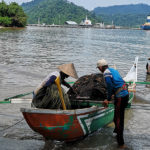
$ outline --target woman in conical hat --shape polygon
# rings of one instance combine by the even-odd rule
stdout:
[[[42,88],[46,89],[47,87],[50,88],[54,87],[51,91],[51,94],[49,95],[58,95],[56,94],[52,94],[56,92],[57,88],[55,88],[55,83],[56,80],[59,76],[60,80],[60,84],[62,84],[68,88],[73,92],[73,90],[71,86],[65,81],[65,78],[68,78],[70,76],[76,79],[78,78],[78,75],[77,74],[73,63],[69,63],[71,64],[65,64],[58,66],[59,72],[57,71],[50,73],[34,91],[34,96],[32,102],[35,107],[38,107],[43,108],[48,106],[39,106],[38,106],[36,102],[37,97],[40,97],[41,100],[41,95],[43,95],[44,97],[45,93],[44,95]],[[42,94],[39,93],[42,91]],[[54,98],[52,99],[56,99],[58,98]],[[43,103],[41,104],[43,105]],[[44,104],[46,104],[45,102]],[[50,101],[50,98],[49,99]]]
[[[64,79],[69,77],[70,76],[76,79],[78,79],[78,75],[77,74],[73,63],[69,63],[71,64],[65,64],[58,66],[59,71],[60,69],[60,74],[61,82],[62,84],[69,88],[71,88],[71,87]]]
[[[57,77],[60,77],[61,83],[62,84],[66,86],[68,88],[72,87],[63,79],[70,77],[68,76],[70,76],[76,79],[78,79],[78,75],[77,74],[73,63],[69,63],[71,64],[65,64],[58,66],[59,71],[60,70],[59,72],[57,71],[50,73],[39,85],[34,91],[35,96],[41,88],[45,86],[49,86],[50,84],[54,83]]]

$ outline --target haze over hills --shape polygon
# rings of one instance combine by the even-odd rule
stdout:
[[[134,4],[130,5],[119,5],[107,7],[96,7],[93,11],[94,13],[98,15],[103,14],[109,14],[107,15],[116,14],[150,14],[150,6],[145,4],[137,4],[133,5]]]
[[[136,4],[134,5],[121,5],[106,7],[98,7],[93,10],[93,11],[97,16],[101,16],[102,20],[106,23],[110,24],[113,21],[115,25],[129,27],[138,27],[142,24],[146,22],[146,18],[150,13],[150,6],[145,4]]]
[[[95,16],[95,14],[94,13],[87,10],[82,7],[80,7],[66,0],[33,0],[33,1],[21,4],[24,10],[28,17],[28,23],[31,24],[37,24],[39,18],[41,23],[52,24],[64,24],[66,20],[71,20],[76,22],[79,23],[87,16],[93,23],[101,21]]]
[[[150,14],[150,6],[145,4],[127,5],[121,5],[106,7],[98,7],[93,10],[94,11],[89,11],[82,7],[78,6],[73,3],[66,0],[33,0],[33,1],[21,4],[24,10],[28,17],[28,23],[31,24],[36,24],[38,23],[38,19],[40,19],[40,23],[53,24],[64,24],[65,22],[66,21],[71,20],[79,23],[85,18],[86,14],[88,17],[92,22],[92,24],[99,22],[103,22],[106,24],[111,24],[113,20],[114,25],[128,27],[138,27],[142,24],[145,23],[147,15]]]

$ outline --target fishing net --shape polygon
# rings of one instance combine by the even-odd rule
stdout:
[[[70,100],[75,99],[77,97],[85,97],[89,98],[93,100],[103,100],[107,98],[106,87],[105,80],[102,74],[92,74],[90,75],[86,75],[81,77],[73,84],[72,88],[73,90],[70,89],[67,93],[68,93],[69,97]]]
[[[87,97],[88,99],[95,100],[99,100],[101,101],[107,98],[106,87],[105,81],[103,75],[101,74],[93,74],[89,75],[86,75],[79,78],[74,84],[70,90],[66,93],[65,92],[63,88],[62,89],[63,96],[65,104],[67,109],[70,109],[71,107],[70,101],[74,99],[76,99],[76,97]],[[48,87],[44,87],[40,89],[38,93],[36,94],[32,101],[32,106],[37,108],[54,109],[62,109],[62,106],[58,90],[56,84],[52,84],[52,85]],[[69,95],[69,99],[68,97]]]
[[[62,106],[59,94],[58,89],[56,85],[57,84],[52,84],[52,85],[48,87],[44,87],[39,90],[39,91],[35,96],[32,101],[32,106],[36,107],[37,108],[53,109],[62,109]],[[69,109],[71,107],[70,102],[68,96],[65,92],[63,88],[62,89],[62,90],[64,101],[66,105],[66,108]]]

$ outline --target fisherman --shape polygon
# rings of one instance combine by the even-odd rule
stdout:
[[[114,97],[114,101],[115,109],[114,118],[115,128],[113,132],[117,134],[117,140],[119,147],[119,148],[123,149],[127,147],[124,144],[123,132],[124,130],[124,121],[125,109],[128,103],[129,97],[129,95],[127,87],[124,81],[120,75],[118,71],[112,68],[109,68],[108,65],[107,61],[103,59],[100,60],[98,60],[97,64],[97,68],[103,73],[107,87],[107,99],[103,102],[106,107],[108,106],[109,101],[111,101],[112,97]]]
[[[58,66],[58,69],[61,71],[56,71],[49,74],[35,90],[34,89],[33,96],[32,105],[38,108],[52,108],[50,109],[62,108],[62,103],[61,105],[60,97],[57,85],[56,84],[56,79],[58,78],[60,79],[60,83],[68,88],[73,92],[73,90],[71,86],[65,81],[65,78],[67,78],[70,76],[76,79],[78,78],[78,76],[77,74],[73,63],[69,64],[65,64]],[[66,103],[68,108],[70,107],[70,103],[67,94],[65,94],[64,90],[61,88],[63,95],[64,100]]]
[[[150,58],[148,58],[148,61],[146,65],[147,74],[150,74]]]

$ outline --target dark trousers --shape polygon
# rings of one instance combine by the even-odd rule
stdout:
[[[118,145],[123,145],[124,143],[123,133],[124,129],[124,123],[125,109],[128,103],[129,97],[129,95],[128,95],[124,97],[115,98],[115,109],[114,116],[115,130],[114,130],[117,134],[117,139]]]

